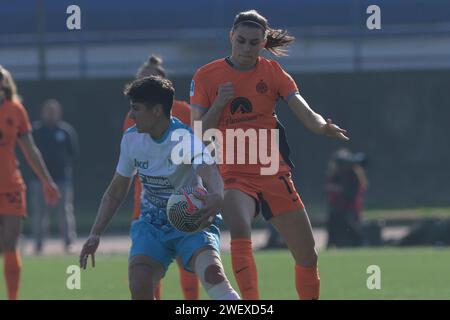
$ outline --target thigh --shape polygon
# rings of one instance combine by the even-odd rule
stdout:
[[[284,239],[296,262],[304,266],[310,266],[315,265],[317,258],[315,252],[315,243],[311,225],[305,209],[304,208],[295,211],[283,213],[272,218],[270,221]]]
[[[22,217],[14,215],[1,215],[1,231],[0,233],[2,246],[4,251],[13,251],[16,249],[19,238],[21,232],[22,224]]]
[[[156,228],[148,223],[141,220],[135,220],[132,224],[130,231],[131,243],[130,254],[129,256],[130,262],[134,256],[145,256],[160,263],[163,267],[165,272],[175,256],[175,251],[168,248],[163,241],[162,236]]]
[[[251,235],[251,224],[256,212],[256,200],[248,194],[238,189],[225,189],[223,210],[222,214],[225,223],[230,230],[231,238],[249,238]]]
[[[273,217],[288,212],[297,211],[303,209],[304,205],[296,189],[290,172],[284,172],[286,173],[281,173],[275,176],[264,176],[260,177],[258,185],[259,185],[259,190],[261,190],[258,194],[258,199],[261,206],[261,211],[265,219],[269,220]]]
[[[26,195],[24,191],[15,191],[3,193],[0,193],[0,215],[13,215],[17,216],[22,217],[26,215]]]

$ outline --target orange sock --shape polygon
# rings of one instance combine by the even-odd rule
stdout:
[[[301,300],[318,300],[320,291],[320,279],[317,265],[314,267],[304,267],[297,264],[295,267],[296,275],[296,287],[298,295]]]
[[[198,278],[195,273],[193,273],[186,271],[179,261],[180,260],[177,260],[179,268],[180,282],[183,293],[185,300],[199,300],[199,282]]]
[[[161,300],[161,295],[162,287],[161,289],[162,285],[160,280],[157,284],[157,285],[155,289],[155,299],[157,300]]]
[[[233,270],[234,274],[242,296],[243,300],[259,300],[258,284],[256,263],[255,263],[252,250],[252,243],[251,239],[245,238],[237,239],[231,240],[231,254]]]
[[[20,255],[18,251],[12,252],[4,252],[4,276],[6,280],[7,286],[8,296],[10,300],[17,300],[20,280],[21,266],[21,260]]]

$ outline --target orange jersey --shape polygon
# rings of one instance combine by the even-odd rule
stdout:
[[[283,128],[279,127],[279,123],[275,114],[275,107],[278,99],[282,98],[287,101],[290,97],[298,92],[297,85],[290,75],[285,72],[277,62],[260,57],[255,67],[246,71],[236,70],[228,59],[220,59],[212,62],[200,68],[194,76],[191,86],[191,106],[202,109],[206,111],[213,103],[217,96],[219,86],[224,83],[232,82],[235,97],[224,107],[218,123],[218,129],[222,132],[224,139],[224,153],[226,149],[226,129],[255,129],[257,133],[260,129],[280,129],[280,138],[284,136]],[[246,164],[237,164],[237,148],[235,139],[234,158],[234,164],[226,163],[220,166],[222,173],[233,173],[260,174],[260,168],[265,166],[258,160],[256,164],[249,164],[249,147],[247,141],[245,149]],[[280,154],[279,172],[291,170]],[[269,153],[279,151],[277,147],[275,151],[270,146],[270,138],[267,138],[267,145]],[[286,145],[284,141],[280,141],[280,151]],[[224,155],[222,160],[226,162]]]
[[[19,137],[24,134],[32,130],[28,115],[24,107],[19,103],[6,100],[0,107],[0,189],[0,193],[4,193],[16,191],[21,191],[25,190],[25,185],[18,167],[18,163],[15,152],[16,144]]]
[[[188,126],[190,127],[191,125],[191,110],[189,105],[187,102],[178,100],[174,100],[172,108],[172,115]]]
[[[191,110],[189,105],[186,101],[174,100],[172,107],[172,115],[177,118],[185,124],[190,126]],[[139,179],[137,178],[135,179],[134,198],[134,211],[133,209],[132,219],[136,219],[139,218],[140,212],[140,205],[141,201],[140,197],[142,189],[142,186]],[[127,115],[124,122],[123,127],[123,131],[125,131],[136,123]]]

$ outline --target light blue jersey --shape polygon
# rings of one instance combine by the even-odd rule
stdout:
[[[139,133],[136,127],[132,127],[125,132],[122,139],[119,161],[116,170],[119,175],[126,177],[132,177],[137,173],[142,183],[141,204],[141,215],[138,221],[134,222],[131,229],[132,246],[130,256],[141,254],[149,256],[160,261],[166,269],[175,255],[180,255],[188,270],[187,263],[196,249],[207,246],[219,251],[219,232],[218,225],[222,219],[219,214],[209,229],[193,234],[186,234],[178,231],[167,222],[166,207],[169,197],[175,190],[185,186],[201,184],[201,180],[195,171],[197,166],[201,163],[211,163],[211,157],[201,141],[195,136],[190,128],[182,123],[177,118],[171,117],[169,127],[161,139],[155,141],[148,133]],[[172,152],[176,146],[180,146],[180,141],[190,141],[192,148],[185,156],[189,156],[190,163],[175,164]],[[174,142],[173,137],[179,137]]]
[[[163,227],[169,225],[166,215],[166,209],[167,201],[170,196],[175,190],[188,185],[192,186],[197,184],[201,184],[201,181],[195,172],[196,167],[199,163],[198,158],[203,157],[203,160],[211,157],[200,140],[193,134],[191,129],[182,123],[176,118],[171,117],[169,128],[161,139],[155,141],[148,133],[139,133],[135,127],[132,127],[125,132],[121,144],[120,156],[117,171],[121,175],[127,177],[132,177],[137,173],[143,186],[141,196],[141,217],[152,224]],[[191,160],[198,164],[173,164],[172,151],[181,140],[187,141],[191,141],[199,146],[191,151]],[[172,135],[176,130],[183,135],[176,141],[172,141]]]

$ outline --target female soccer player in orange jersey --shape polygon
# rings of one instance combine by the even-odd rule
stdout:
[[[177,258],[179,269],[180,282],[183,293],[186,300],[199,300],[199,280],[195,274],[184,270],[184,269]],[[137,79],[153,75],[161,76],[161,77],[166,78],[166,73],[162,65],[163,62],[161,58],[151,55],[148,59],[139,69],[136,76]],[[190,125],[190,121],[191,113],[190,108],[187,102],[178,100],[174,100],[172,107],[172,115],[177,118],[186,125]],[[139,179],[134,179],[134,207],[132,217],[133,220],[138,219],[141,211],[140,208],[141,202],[140,195],[141,197],[142,186]],[[125,131],[136,123],[127,115],[124,122],[123,129]],[[161,286],[160,282],[156,288],[155,296],[157,300],[161,298]]]
[[[0,158],[1,162],[0,169],[0,244],[4,257],[4,273],[9,299],[15,300],[18,296],[21,268],[21,261],[17,245],[21,230],[23,218],[26,214],[26,206],[25,185],[18,167],[15,151],[16,143],[18,143],[28,162],[42,183],[46,202],[51,205],[56,204],[60,196],[58,188],[49,174],[40,152],[34,143],[31,133],[31,125],[26,111],[18,99],[16,86],[9,71],[0,66]]]
[[[309,129],[315,133],[343,140],[348,140],[343,129],[313,111],[299,93],[297,86],[291,76],[282,69],[278,63],[260,56],[261,51],[265,49],[277,56],[283,55],[287,46],[295,40],[284,30],[277,30],[269,27],[267,19],[254,10],[239,13],[235,18],[230,34],[231,48],[231,56],[211,62],[200,68],[194,76],[191,86],[192,121],[201,120],[203,131],[213,128],[218,128],[224,137],[226,129],[261,130],[279,129],[279,136],[284,139],[284,132],[275,114],[275,106],[278,98],[283,98],[300,121]],[[225,198],[223,210],[224,220],[231,232],[231,253],[233,270],[243,299],[259,299],[256,265],[252,254],[251,229],[252,218],[260,212],[276,228],[287,244],[295,260],[295,283],[299,299],[319,299],[320,281],[317,264],[318,259],[311,227],[305,208],[294,186],[291,175],[292,165],[288,157],[288,148],[286,142],[280,139],[278,148],[269,149],[272,153],[279,152],[276,174],[262,175],[262,160],[256,163],[236,164],[225,161],[221,166],[221,171],[225,184]],[[227,152],[227,146],[230,142],[224,140],[223,146],[218,146]],[[246,156],[250,159],[247,147]]]

